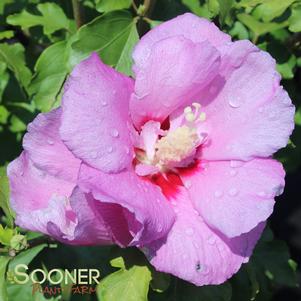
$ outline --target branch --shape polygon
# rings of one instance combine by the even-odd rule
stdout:
[[[82,16],[81,8],[79,2],[79,0],[72,0],[73,14],[76,24],[77,28],[79,28],[83,25]]]

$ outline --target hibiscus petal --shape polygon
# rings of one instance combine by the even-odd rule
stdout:
[[[163,122],[166,117],[175,110],[188,102],[192,102],[202,89],[210,83],[213,78],[217,75],[220,62],[219,52],[207,42],[198,43],[196,44],[181,36],[168,38],[153,45],[148,59],[144,61],[144,65],[134,69],[136,74],[135,91],[132,97],[130,103],[131,114],[135,125],[139,127],[149,120],[155,120]]]
[[[126,171],[116,174],[107,174],[83,164],[80,171],[79,187],[87,193],[92,193],[94,198],[101,202],[113,204],[118,204],[124,208],[128,215],[128,222],[133,238],[131,245],[143,246],[143,245],[166,235],[170,229],[174,220],[174,215],[166,199],[161,192],[160,188],[137,176],[134,171]]]
[[[133,56],[135,63],[134,69],[141,68],[145,65],[152,51],[154,44],[167,38],[178,36],[182,36],[195,43],[200,43],[206,41],[215,47],[220,47],[231,41],[231,37],[223,32],[211,22],[206,19],[198,17],[190,13],[186,13],[163,23],[153,29],[143,36],[134,49]]]
[[[23,152],[20,157],[15,160],[8,165],[8,175],[10,182],[10,191],[11,205],[16,213],[16,223],[20,226],[35,231],[39,231],[44,233],[48,233],[47,228],[47,222],[54,221],[58,226],[67,236],[72,230],[68,225],[65,216],[66,201],[70,196],[75,185],[73,183],[60,179],[54,177],[35,167],[28,157],[27,153]]]
[[[279,84],[280,77],[276,70],[275,62],[269,54],[260,50],[246,41],[240,41],[224,47],[223,50],[221,74],[208,89],[201,94],[201,102],[207,117],[202,129],[208,133],[208,143],[202,149],[201,155],[203,159],[212,160],[249,160],[255,157],[267,157],[286,145],[289,137],[294,127],[294,108],[288,95]]]
[[[115,242],[123,246],[127,245],[132,238],[127,227],[125,216],[122,207],[114,204],[102,204],[90,195],[86,195],[77,188],[74,189],[75,184],[71,183],[50,175],[39,169],[31,162],[27,153],[23,152],[20,157],[11,163],[8,167],[8,174],[10,182],[11,194],[11,204],[16,213],[16,223],[20,226],[29,230],[41,232],[49,235],[64,243],[85,245],[98,244],[111,244]],[[116,225],[110,221],[114,219]],[[113,224],[113,227],[107,226]]]
[[[250,231],[261,222],[266,220],[273,211],[274,201],[274,197],[282,193],[284,185],[284,179],[285,173],[281,164],[274,160],[270,159],[255,159],[249,162],[235,161],[227,161],[203,162],[190,172],[183,173],[181,177],[189,192],[190,197],[195,207],[205,220],[207,224],[223,233],[229,237],[234,237]]]
[[[62,139],[67,146],[76,156],[93,167],[98,168],[106,172],[117,172],[125,168],[131,164],[133,156],[133,149],[127,124],[129,119],[128,112],[128,106],[130,95],[132,91],[132,83],[131,79],[119,73],[110,67],[102,63],[97,54],[92,54],[88,59],[78,64],[72,72],[65,87],[62,105],[63,111],[60,132]]]
[[[81,161],[74,156],[63,143],[59,135],[59,131],[61,116],[61,109],[57,109],[45,114],[39,114],[32,123],[28,124],[28,133],[24,136],[23,145],[29,157],[39,169],[45,170],[48,174],[68,180],[72,182],[76,182]]]
[[[70,199],[70,204],[77,220],[77,225],[74,230],[74,240],[71,244],[79,244],[83,245],[98,244],[102,245],[116,243],[121,246],[126,246],[131,241],[132,237],[129,231],[125,214],[124,215],[124,210],[120,205],[104,203],[95,200],[91,194],[85,194],[78,188],[76,188],[73,193]]]
[[[230,239],[211,229],[204,221],[197,211],[193,209],[186,191],[182,190],[177,196],[176,203],[174,209],[177,215],[176,220],[169,234],[166,241],[161,241],[155,242],[143,249],[150,261],[157,270],[169,273],[198,285],[219,284],[225,281],[238,271],[242,263],[247,262],[258,239],[265,225],[261,224],[249,233]]]

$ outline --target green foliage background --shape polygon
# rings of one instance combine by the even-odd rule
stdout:
[[[79,300],[124,301],[165,300],[182,301],[186,300],[225,301],[270,300],[276,290],[283,286],[296,287],[295,263],[290,257],[286,244],[273,238],[271,230],[267,228],[249,263],[244,265],[234,277],[222,285],[198,288],[172,276],[156,272],[147,262],[142,253],[135,249],[122,250],[116,247],[73,247],[57,244],[36,233],[26,232],[14,226],[14,215],[9,206],[9,192],[5,166],[21,152],[21,140],[27,125],[38,113],[48,111],[59,105],[63,83],[74,66],[93,51],[97,51],[105,63],[113,66],[121,72],[131,76],[131,51],[143,33],[162,22],[182,13],[189,11],[214,21],[223,30],[228,33],[235,39],[249,39],[263,49],[271,53],[277,61],[277,67],[283,78],[282,83],[288,91],[297,108],[296,117],[296,128],[288,146],[277,154],[289,173],[297,169],[301,163],[301,91],[300,78],[301,56],[301,0],[163,0],[151,1],[111,0],[53,1],[23,0],[0,0],[0,205],[2,209],[0,232],[0,301],[25,301],[29,300],[42,301],[50,298],[41,294],[32,296],[30,285],[18,285],[11,282],[12,276],[11,271],[17,263],[28,263],[32,269],[36,267],[45,269],[58,268],[99,268],[102,273],[102,280],[97,289],[97,295],[72,295],[67,284],[63,294],[49,300]]]

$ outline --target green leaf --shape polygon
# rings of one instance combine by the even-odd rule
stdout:
[[[279,240],[275,240],[270,242],[261,242],[257,245],[252,258],[252,262],[256,267],[258,273],[264,273],[269,276],[270,280],[278,284],[283,285],[295,287],[297,283],[296,275],[294,270],[290,264],[290,256],[288,248],[285,242]]]
[[[8,264],[10,260],[10,257],[2,256],[0,256],[0,301],[9,301],[7,293],[6,282],[6,269]]]
[[[62,41],[54,44],[44,50],[38,59],[34,68],[35,71],[34,76],[29,86],[28,90],[30,95],[32,96],[37,108],[42,111],[49,111],[53,107],[59,96],[59,93],[61,89],[67,74],[67,70],[66,61],[68,57],[68,50],[66,41]]]
[[[149,288],[149,284],[151,280],[151,273],[147,266],[136,266],[126,267],[124,261],[122,257],[119,257],[111,261],[111,265],[114,267],[120,268],[120,270],[111,274],[103,279],[98,285],[97,290],[98,299],[102,301],[120,300],[121,297],[123,301],[148,301],[147,297]]]
[[[289,19],[289,30],[293,32],[300,32],[301,30],[301,6],[297,6],[292,8],[292,13]]]
[[[16,26],[21,26],[22,29],[27,29],[36,26],[43,26],[43,31],[45,35],[50,35],[56,31],[62,29],[71,30],[72,26],[72,22],[66,16],[64,12],[60,6],[54,3],[44,3],[36,5],[41,15],[36,15],[29,13],[25,10],[18,14],[11,15],[7,17],[7,23]]]
[[[46,247],[47,247],[47,244],[42,244],[37,246],[36,246],[27,250],[23,251],[20,253],[10,261],[9,266],[9,270],[13,271],[15,267],[19,264],[22,264],[29,265],[36,256]]]
[[[260,4],[265,2],[267,0],[242,0],[234,5],[238,8],[246,8],[244,9],[252,8]]]
[[[265,34],[273,31],[287,26],[287,22],[277,23],[270,22],[268,23],[264,23],[257,20],[252,16],[247,14],[238,14],[237,16],[238,20],[248,27],[254,34],[253,42],[254,41],[256,41],[258,37]]]
[[[234,2],[234,0],[218,0],[219,5],[220,9],[220,21],[221,23],[225,23],[226,18],[228,17]]]
[[[0,242],[1,244],[6,246],[10,246],[11,240],[13,237],[15,233],[15,231],[13,229],[9,228],[3,228],[3,227],[0,223]]]
[[[69,61],[69,67],[72,68],[82,60],[86,58],[94,51],[98,52],[104,62],[109,65],[116,65],[126,44],[132,29],[134,20],[129,12],[125,11],[113,11],[115,12],[110,12],[98,17],[91,22],[81,27],[71,44],[71,53]]]
[[[0,105],[0,124],[6,124],[9,116],[10,114],[8,110],[4,106]]]
[[[13,3],[14,0],[1,0],[0,3],[0,14],[3,14],[6,3],[7,4]]]
[[[294,69],[296,65],[297,61],[296,57],[293,55],[291,55],[288,60],[288,61],[285,62],[280,64],[277,63],[277,69],[280,74],[281,74],[282,78],[286,79],[290,79],[294,78]]]
[[[113,0],[115,1],[109,0],[96,0],[96,7],[97,11],[101,12],[101,13],[105,12],[109,12],[115,10],[126,9],[130,7],[132,2],[132,0]]]
[[[233,28],[229,31],[229,33],[232,37],[236,37],[241,40],[242,39],[249,39],[249,33],[245,26],[240,22],[238,21],[237,20],[234,24]]]
[[[10,124],[9,129],[12,133],[20,133],[25,131],[26,129],[26,125],[18,116],[14,115],[13,114],[10,120]]]
[[[27,68],[25,60],[24,49],[24,47],[19,43],[11,44],[4,43],[0,44],[0,61],[6,63],[8,68],[13,72],[16,78],[22,86],[26,89],[30,81],[31,77],[31,71]]]
[[[171,280],[171,276],[168,274],[155,271],[157,270],[152,270],[152,274],[151,287],[154,291],[161,293],[167,290],[170,285]]]
[[[132,29],[131,27],[130,33],[122,51],[119,59],[116,65],[115,69],[120,72],[121,72],[127,75],[132,75],[132,63],[133,65],[132,56],[132,52],[134,47],[137,43],[139,40],[139,36],[137,31],[136,22],[132,22]]]
[[[258,6],[257,6],[254,12],[254,16],[257,18],[261,18],[264,22],[268,22],[276,18],[277,17],[281,16],[290,5],[296,1],[294,0],[284,0],[286,1],[280,0],[267,0]]]
[[[210,18],[210,12],[209,12],[207,4],[201,6],[199,0],[182,0],[182,3],[186,6],[195,14],[201,17]]]
[[[9,188],[9,182],[6,173],[6,168],[4,167],[0,167],[0,206],[1,208],[4,212],[8,220],[8,224],[12,229],[13,225],[13,215],[14,215],[10,207],[9,202],[9,197],[10,193]]]
[[[0,102],[1,102],[3,94],[4,91],[6,87],[9,80],[9,75],[7,71],[7,66],[5,62],[1,61],[0,62]]]
[[[11,30],[6,30],[8,31],[4,31],[0,32],[0,40],[5,39],[9,39],[13,37],[14,36],[14,32]]]

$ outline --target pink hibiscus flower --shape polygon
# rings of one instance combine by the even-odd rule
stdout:
[[[95,244],[113,244],[140,247],[157,270],[170,273],[198,285],[222,283],[240,268],[242,263],[247,262],[269,216],[273,212],[274,198],[283,191],[285,174],[281,164],[271,158],[272,154],[286,145],[294,125],[294,108],[288,95],[280,85],[280,77],[275,68],[275,60],[268,54],[247,41],[231,42],[230,36],[220,31],[213,23],[190,14],[185,14],[162,24],[145,35],[138,44],[133,52],[135,80],[119,73],[102,63],[96,53],[76,66],[66,83],[61,107],[46,114],[40,114],[29,126],[23,142],[24,150],[20,157],[10,164],[8,170],[11,187],[11,203],[17,215],[16,223],[25,228],[46,233],[65,243],[86,245]]]

